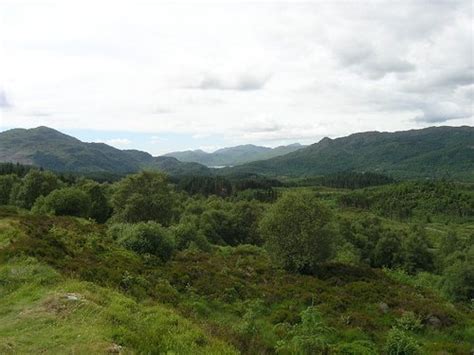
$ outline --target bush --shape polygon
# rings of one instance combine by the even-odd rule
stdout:
[[[328,353],[330,345],[329,336],[333,330],[325,324],[319,311],[314,307],[309,307],[301,313],[301,323],[294,326],[292,328],[289,332],[289,337],[278,342],[276,347],[277,353],[292,354],[324,354]]]
[[[178,225],[171,228],[171,231],[174,237],[176,244],[176,249],[181,250],[188,249],[190,246],[195,245],[201,250],[206,251],[210,251],[210,245],[208,241],[202,232],[198,230],[196,226],[191,223],[187,222],[183,222]]]
[[[375,344],[369,341],[361,340],[357,340],[350,343],[346,343],[341,345],[337,347],[337,354],[346,355],[378,355]]]
[[[33,207],[33,211],[36,213],[50,213],[56,215],[65,215],[81,217],[88,217],[89,215],[91,201],[89,196],[87,193],[76,187],[69,187],[55,190],[45,197],[42,196],[38,198]]]
[[[396,328],[397,328],[403,331],[409,331],[416,332],[422,329],[423,326],[421,322],[421,319],[414,314],[415,313],[408,311],[410,312],[405,312],[402,316],[402,317],[397,320]]]
[[[264,216],[260,224],[260,230],[266,241],[267,247],[275,262],[290,271],[308,271],[313,270],[316,264],[326,260],[332,256],[334,234],[329,224],[332,217],[331,211],[320,203],[312,192],[287,193],[271,207]]]
[[[165,228],[158,223],[149,221],[151,222],[143,222],[135,224],[114,224],[109,229],[109,235],[126,248],[140,254],[151,254],[159,257],[161,260],[166,261],[170,259],[175,248],[175,242],[173,237],[169,230]]]
[[[389,355],[411,355],[420,354],[420,349],[418,344],[415,339],[404,331],[400,329],[396,328],[392,328],[388,334],[386,344],[386,353]]]

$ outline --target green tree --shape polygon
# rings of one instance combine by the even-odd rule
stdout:
[[[292,192],[284,195],[267,211],[260,223],[260,230],[266,242],[267,247],[275,262],[281,265],[289,271],[311,271],[317,263],[327,260],[332,255],[334,234],[330,226],[332,215],[330,210],[319,202],[315,194],[307,192]]]
[[[91,201],[90,206],[89,216],[95,220],[99,223],[105,223],[111,214],[111,207],[107,197],[106,186],[93,181],[88,181],[80,185],[80,188],[85,191],[88,195]]]
[[[37,213],[51,213],[57,215],[65,215],[81,217],[89,217],[89,215],[91,200],[88,194],[77,187],[67,187],[52,191],[46,198],[42,196],[36,200],[32,210]]]
[[[425,229],[418,226],[411,230],[409,234],[402,241],[403,251],[404,269],[409,273],[413,274],[419,271],[432,271],[434,266],[434,261],[433,254],[431,251],[430,244]]]
[[[38,197],[47,195],[54,190],[60,188],[62,184],[55,174],[34,169],[31,169],[25,176],[22,181],[12,192],[12,202],[19,207],[30,209]]]
[[[112,197],[112,203],[114,211],[114,217],[116,221],[130,223],[134,223],[142,221],[156,221],[165,226],[169,225],[173,217],[174,205],[174,201],[170,187],[168,185],[168,181],[166,176],[160,173],[150,172],[141,172],[141,173],[128,176],[118,183]]]
[[[468,255],[465,260],[456,260],[451,266],[447,267],[443,274],[444,278],[443,287],[444,292],[454,301],[470,301],[474,299],[474,257]]]
[[[401,262],[402,255],[401,244],[401,239],[397,233],[390,231],[384,231],[382,235],[376,244],[375,248],[373,252],[372,261],[372,266],[379,267],[391,267],[398,266]]]
[[[0,175],[0,205],[6,205],[10,203],[10,196],[13,189],[16,184],[19,184],[20,179],[19,179],[17,175],[13,174],[9,174],[7,175]]]

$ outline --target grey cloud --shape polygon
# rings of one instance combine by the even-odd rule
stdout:
[[[471,117],[473,114],[472,109],[468,110],[464,109],[457,104],[452,102],[443,102],[439,103],[428,104],[421,109],[423,113],[420,115],[415,117],[414,121],[418,122],[427,123],[439,123],[444,122],[455,119],[459,119]]]
[[[5,109],[10,108],[12,106],[8,99],[6,94],[5,91],[1,90],[0,91],[0,108]]]
[[[465,87],[474,84],[474,68],[467,68],[461,67],[459,68],[449,69],[440,71],[431,75],[427,78],[420,79],[415,81],[406,83],[403,88],[410,92],[418,92],[423,93],[442,90],[454,90],[459,87]]]
[[[245,91],[258,90],[263,89],[265,85],[271,77],[268,75],[261,75],[261,76],[249,74],[242,74],[238,76],[234,79],[226,79],[221,76],[213,74],[206,74],[197,85],[192,87],[205,90],[228,90]]]
[[[397,56],[386,53],[382,55],[376,52],[376,50],[368,43],[356,42],[346,43],[339,44],[339,47],[334,49],[335,54],[342,66],[347,67],[370,79],[376,80],[381,78],[390,73],[404,73],[413,71],[416,69],[415,65]]]

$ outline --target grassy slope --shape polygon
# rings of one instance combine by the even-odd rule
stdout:
[[[101,287],[93,283],[67,278],[51,267],[31,257],[14,257],[0,264],[0,354],[35,353],[62,354],[69,353],[80,354],[105,353],[112,350],[120,343],[126,353],[172,352],[179,354],[231,354],[236,352],[232,347],[207,335],[196,325],[182,317],[168,307],[154,303],[148,304],[138,303],[133,299],[109,288]],[[0,235],[3,246],[6,246],[8,237],[18,237],[17,229],[4,219],[1,224]]]
[[[153,260],[145,259],[115,246],[103,233],[103,227],[81,220],[68,218],[37,217],[4,212],[0,225],[0,266],[0,318],[0,351],[33,352],[46,349],[52,353],[101,351],[115,343],[132,350],[171,349],[179,353],[231,353],[233,346],[245,353],[271,353],[276,342],[284,336],[285,324],[299,323],[299,312],[311,305],[317,306],[330,326],[337,330],[331,335],[334,344],[349,343],[355,340],[369,340],[382,350],[388,330],[405,311],[413,311],[423,319],[433,314],[443,321],[440,330],[427,326],[417,336],[427,353],[445,350],[457,354],[467,353],[474,330],[472,313],[461,306],[454,306],[431,291],[401,283],[379,271],[334,264],[322,268],[318,277],[289,274],[272,267],[265,252],[255,247],[219,248],[212,253],[184,251],[164,266]],[[66,293],[80,294],[80,301],[67,301]],[[387,313],[382,312],[379,306],[382,301],[390,307]]]

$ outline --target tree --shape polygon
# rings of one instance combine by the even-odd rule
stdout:
[[[162,226],[158,223],[151,221],[147,222],[142,222],[135,224],[124,224],[120,223],[112,225],[109,229],[109,234],[120,244],[126,248],[140,254],[151,254],[157,256],[164,261],[166,261],[170,259],[175,248],[175,241],[170,231]]]
[[[37,213],[51,213],[55,215],[64,215],[82,217],[89,217],[89,215],[91,200],[88,194],[77,187],[68,187],[56,190],[55,190],[45,197],[42,196],[36,200],[32,210]]]
[[[319,202],[315,194],[307,192],[292,192],[284,195],[270,208],[261,220],[260,229],[270,253],[275,261],[289,271],[311,271],[318,263],[326,260],[332,255],[334,234],[330,224],[332,216],[330,210]]]
[[[85,191],[88,195],[91,201],[90,206],[89,216],[95,220],[99,223],[105,223],[110,216],[111,212],[111,207],[107,198],[106,193],[106,187],[102,184],[92,181],[88,181],[80,185],[80,188]]]
[[[169,225],[172,219],[173,215],[174,200],[166,176],[160,173],[150,172],[141,172],[141,173],[128,176],[117,183],[115,192],[112,197],[112,203],[114,210],[114,216],[115,220],[128,223],[134,223],[142,221],[156,221],[165,226]]]
[[[433,254],[430,249],[430,244],[425,229],[418,226],[413,228],[403,241],[403,251],[404,267],[407,272],[413,274],[419,271],[432,271],[434,266],[434,261]]]
[[[443,274],[444,278],[443,285],[443,289],[448,296],[455,301],[471,301],[474,297],[474,259],[472,255],[474,254],[471,250],[471,257],[467,255],[465,260],[457,260],[451,266],[447,267]]]
[[[20,179],[14,174],[10,174],[6,175],[1,175],[0,178],[0,205],[6,205],[10,203],[10,196],[13,189],[16,184],[19,184]]]
[[[52,191],[61,187],[61,183],[55,174],[34,169],[31,169],[22,180],[21,184],[16,187],[12,192],[12,202],[19,207],[30,209],[38,197],[42,196],[46,196]]]
[[[389,231],[385,231],[378,241],[373,252],[371,264],[376,267],[393,267],[399,265],[401,262],[401,240],[399,236],[395,232]]]

